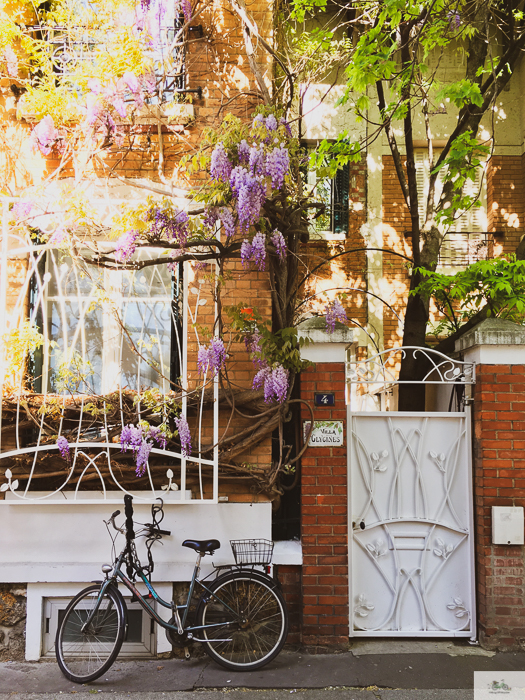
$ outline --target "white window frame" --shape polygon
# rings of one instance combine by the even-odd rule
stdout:
[[[118,390],[122,374],[122,356],[123,344],[127,342],[124,334],[111,310],[102,308],[102,340],[101,394],[107,394]],[[78,304],[80,318],[72,338],[66,338],[64,329],[63,344],[80,350],[82,356],[88,359],[84,331],[84,319],[90,312],[89,307],[96,302],[96,287],[94,283],[89,294],[69,293],[59,289],[59,294],[48,294],[46,285],[45,298],[42,307],[45,316],[43,320],[44,327],[50,320],[50,304],[62,298],[64,302],[69,301]],[[141,295],[123,296],[121,286],[124,270],[113,270],[101,268],[104,279],[104,289],[111,298],[112,304],[122,312],[126,303],[140,302],[146,304],[155,302],[165,303],[170,311],[170,325],[169,332],[171,336],[171,315],[172,293],[171,286],[168,294],[151,296]],[[59,279],[58,273],[60,269],[60,251],[50,250],[51,255],[46,255],[46,275],[53,275]],[[42,387],[49,387],[51,364],[51,354],[46,343],[43,354]],[[161,362],[161,372],[166,377],[170,378],[171,347],[166,367],[162,363],[162,349],[159,342],[159,350]],[[170,388],[168,381],[159,376],[160,390],[166,394]],[[140,368],[143,362],[139,360],[139,372],[137,376],[137,388],[141,385],[150,386],[146,381],[140,382]],[[140,275],[140,270],[133,274]],[[76,269],[73,274],[78,275]]]
[[[88,581],[77,582],[27,583],[26,645],[25,658],[29,661],[36,661],[42,658],[54,658],[54,636],[56,632],[56,621],[50,624],[49,633],[46,633],[46,605],[50,606],[57,619],[57,610],[62,606],[64,602],[68,602],[83,589],[92,584]],[[159,654],[173,651],[172,647],[163,630],[156,623],[154,633],[150,632],[150,617],[144,611],[143,622],[143,644],[124,644],[121,653],[126,658],[151,658]],[[171,600],[173,593],[173,584],[168,582],[155,583],[155,589],[164,600]],[[157,604],[152,601],[152,605],[157,613],[163,620],[168,621],[171,616],[171,611]],[[131,593],[126,589],[120,588],[128,608],[134,609],[140,604],[131,602]],[[138,583],[138,588],[142,593],[146,593],[146,587]]]

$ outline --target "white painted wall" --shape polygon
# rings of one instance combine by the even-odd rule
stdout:
[[[117,508],[113,505],[101,503],[23,504],[4,501],[0,503],[0,582],[84,582],[101,577],[101,564],[111,562],[111,542],[103,522]],[[155,544],[153,548],[155,563],[154,581],[182,581],[190,579],[195,561],[195,552],[180,545],[184,539],[217,538],[222,545],[213,558],[215,564],[233,563],[233,557],[229,543],[229,539],[256,538],[271,538],[271,504],[222,503],[218,505],[194,505],[166,504],[162,528],[173,531],[172,537],[163,537],[163,545]],[[135,505],[135,521],[151,522],[150,505]],[[205,557],[203,570],[211,570],[211,557]],[[116,545],[121,549],[124,545],[124,537],[119,535]],[[138,543],[139,556],[145,553],[143,545]],[[124,522],[121,514],[116,523]]]

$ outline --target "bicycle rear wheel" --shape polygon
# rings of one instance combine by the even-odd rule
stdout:
[[[125,635],[126,619],[125,604],[118,590],[108,586],[98,605],[102,585],[92,585],[80,592],[69,604],[58,627],[55,644],[56,659],[61,670],[68,680],[78,683],[85,683],[95,680],[108,670],[118,655]],[[94,609],[95,611],[87,627],[86,622]]]
[[[221,665],[231,670],[252,670],[262,667],[276,657],[284,645],[288,630],[288,616],[284,599],[272,579],[255,572],[240,572],[218,578],[210,588],[214,595],[202,597],[197,612],[197,626],[213,625],[198,632],[207,641],[204,645],[208,655]]]

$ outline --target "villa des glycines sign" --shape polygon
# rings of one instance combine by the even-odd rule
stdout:
[[[320,420],[322,421],[314,421],[314,426],[308,442],[308,446],[313,447],[338,446],[342,446],[344,441],[344,434],[343,421]],[[310,421],[303,421],[303,431],[304,437],[306,440],[310,426]]]

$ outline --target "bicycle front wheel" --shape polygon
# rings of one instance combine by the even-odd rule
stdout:
[[[288,630],[288,616],[284,599],[272,579],[253,572],[239,572],[219,578],[211,588],[213,595],[202,599],[197,612],[197,625],[204,628],[198,632],[207,641],[204,645],[208,655],[221,665],[231,670],[253,670],[263,666],[276,657],[284,645]]]
[[[119,591],[109,586],[101,597],[101,585],[93,585],[80,592],[69,604],[58,627],[55,644],[55,651],[58,664],[65,677],[76,683],[86,683],[94,680],[106,672],[114,662],[121,648],[125,633],[126,619],[125,604]]]

